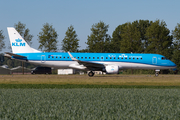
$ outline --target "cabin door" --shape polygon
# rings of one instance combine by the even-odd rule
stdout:
[[[45,57],[47,57],[45,55],[41,55],[41,63],[45,63],[46,59]]]
[[[157,57],[153,57],[152,60],[152,64],[157,64]]]

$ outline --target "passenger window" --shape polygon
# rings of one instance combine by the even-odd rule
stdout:
[[[91,57],[88,58],[91,59]]]
[[[83,57],[80,58],[83,59]]]
[[[124,57],[120,58],[123,59],[123,58]]]
[[[142,58],[141,59],[142,61]]]
[[[130,57],[129,59],[131,59]]]
[[[54,56],[51,57],[54,58]]]
[[[64,56],[64,58],[65,58],[65,57]]]
[[[112,59],[112,57],[109,58]]]
[[[58,58],[57,55],[56,58]]]
[[[133,59],[135,59],[134,57]]]
[[[105,58],[108,59],[108,57]]]
[[[95,57],[92,58],[95,59]]]
[[[99,57],[96,58],[99,59]]]
[[[125,59],[127,59],[126,57]]]
[[[138,57],[137,59],[139,59]]]
[[[87,57],[84,58],[87,59]]]
[[[115,60],[115,57],[114,58]]]
[[[69,57],[68,58],[69,60]]]
[[[78,58],[79,60],[79,57]]]
[[[60,58],[61,58],[61,57],[60,56]]]

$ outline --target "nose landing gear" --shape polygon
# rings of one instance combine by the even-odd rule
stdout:
[[[159,76],[159,72],[156,72],[155,75],[157,78]]]
[[[160,70],[155,70],[155,76],[158,77],[159,75]]]

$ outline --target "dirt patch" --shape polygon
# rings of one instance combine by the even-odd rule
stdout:
[[[153,76],[155,75],[96,75],[93,77],[89,77],[86,75],[0,75],[0,84],[88,84],[107,85],[149,85],[168,86],[180,86],[180,75],[161,75],[158,77]]]

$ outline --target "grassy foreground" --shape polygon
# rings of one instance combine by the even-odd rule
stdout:
[[[179,75],[162,75],[158,77],[154,77],[153,75],[101,75],[95,76],[91,78],[86,75],[81,76],[79,75],[64,75],[60,76],[56,75],[0,75],[0,119],[59,119],[63,120],[72,119],[84,120],[101,119],[111,119],[115,120],[124,119],[180,119],[180,77]],[[122,89],[116,89],[118,88],[124,88]]]
[[[0,95],[1,93],[0,102],[0,119],[45,119],[70,120],[68,119],[77,120],[117,120],[124,119],[133,120],[131,119],[139,120],[143,119],[144,120],[178,120],[180,117],[180,89],[126,89],[116,89],[110,88],[90,89],[83,88],[81,89],[0,89]]]
[[[89,77],[86,75],[0,75],[0,88],[130,88],[134,87],[139,88],[170,88],[174,87],[176,88],[180,88],[180,75],[161,75],[158,77],[153,76],[155,75],[97,75],[93,77]]]

